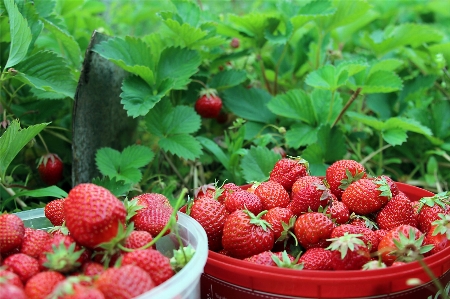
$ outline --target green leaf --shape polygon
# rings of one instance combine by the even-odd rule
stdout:
[[[201,145],[213,154],[217,159],[225,168],[225,169],[229,169],[230,167],[229,159],[227,156],[219,146],[217,143],[210,139],[200,136],[196,136],[197,140],[199,141]]]
[[[132,184],[130,183],[126,183],[126,182],[122,180],[118,180],[115,178],[104,177],[102,178],[93,178],[92,183],[105,188],[109,190],[113,195],[117,197],[121,197],[126,196],[126,195],[132,188]]]
[[[44,23],[45,29],[49,30],[55,37],[58,41],[59,45],[63,48],[63,52],[66,53],[69,58],[72,62],[75,67],[80,67],[82,58],[80,46],[73,36],[49,20],[42,18],[40,20]]]
[[[180,134],[168,136],[159,140],[158,144],[164,151],[169,152],[181,158],[192,161],[198,158],[202,154],[201,147],[200,143],[192,136],[187,134]]]
[[[226,70],[218,73],[213,76],[210,82],[208,82],[208,86],[215,89],[219,91],[233,87],[242,83],[247,79],[247,74],[245,71],[241,70]]]
[[[360,18],[362,18],[367,11],[372,7],[368,2],[364,1],[348,1],[344,0],[342,1],[337,1],[336,9],[337,11],[330,18],[326,20],[326,26],[327,30],[331,30],[354,22]]]
[[[269,41],[274,44],[286,44],[292,36],[293,32],[293,26],[291,22],[287,21],[283,22],[276,18],[268,18],[268,25],[265,30],[264,37]]]
[[[147,84],[144,80],[137,76],[131,76],[124,79],[122,85],[121,102],[124,106],[124,108],[129,116],[131,116],[135,118],[139,116],[145,116],[164,96],[168,91],[170,89],[170,85],[166,86],[166,88],[155,94],[154,90]]]
[[[322,89],[331,90],[335,90],[341,86],[345,84],[348,78],[348,72],[344,69],[336,69],[336,67],[332,65],[326,65],[308,74],[305,80],[305,83],[313,87]]]
[[[54,52],[46,51],[40,51],[20,62],[16,67],[18,73],[14,78],[32,86],[33,87],[43,91],[55,92],[66,97],[74,98],[77,83],[70,71],[70,69],[63,58],[58,56]]]
[[[67,198],[68,194],[66,192],[57,186],[53,185],[48,187],[38,189],[21,191],[16,193],[10,198],[7,200],[14,198],[24,196],[37,198],[42,197]]]
[[[0,138],[0,177],[4,178],[6,174],[6,171],[10,164],[16,156],[28,142],[29,142],[46,127],[50,123],[44,123],[31,126],[24,129],[20,129],[20,122],[17,120],[13,120],[10,124],[6,130]]]
[[[154,154],[150,149],[144,146],[137,145],[133,145],[124,149],[121,154],[119,151],[109,148],[101,148],[97,150],[95,159],[97,167],[103,175],[130,183],[136,184],[142,179],[142,175],[139,169],[145,166],[153,160]]]
[[[229,14],[228,19],[233,27],[237,30],[243,35],[248,37],[252,37],[251,41],[254,41],[256,47],[261,47],[265,44],[266,40],[265,35],[268,24],[268,19],[274,16],[267,13],[258,13],[254,12],[243,15],[239,15]]]
[[[273,168],[275,164],[279,159],[279,155],[275,153],[266,147],[256,147],[252,146],[248,151],[246,155],[243,156],[240,165],[244,178],[247,182],[258,181],[265,181],[269,178],[270,172]]]
[[[31,30],[28,26],[26,19],[21,15],[14,0],[4,0],[5,7],[8,13],[10,28],[11,43],[10,48],[9,55],[8,59],[4,68],[6,69],[16,65],[24,59],[26,55],[30,45],[32,38]]]
[[[326,0],[322,1],[315,0],[317,1],[312,1],[303,6],[299,11],[296,16],[292,17],[291,21],[294,26],[294,30],[295,30],[301,27],[311,20],[316,20],[323,21],[332,17],[332,15],[336,13],[337,9],[333,6],[331,1]]]
[[[268,92],[262,89],[254,88],[248,89],[240,85],[232,88],[228,89],[223,92],[224,95],[223,100],[225,106],[238,117],[257,122],[268,123],[273,123],[277,116],[268,109],[267,104],[272,97]]]
[[[285,139],[286,137],[286,142],[289,147],[294,149],[298,149],[303,146],[309,145],[315,143],[317,139],[318,128],[303,124],[293,124],[286,132]]]
[[[370,74],[381,70],[388,71],[393,71],[395,70],[404,64],[404,61],[397,59],[383,59],[385,60],[381,60],[373,64],[370,70]]]
[[[346,114],[353,121],[367,125],[379,131],[381,131],[384,127],[384,123],[376,118],[372,116],[366,115],[351,111],[347,111]]]
[[[362,72],[357,74],[349,79],[349,86],[353,89],[362,88],[361,94],[378,93],[386,93],[396,91],[402,89],[403,85],[402,81],[399,76],[394,73],[389,71],[379,70],[380,71],[371,72],[367,75]]]
[[[321,124],[332,124],[338,116],[340,112],[343,108],[343,101],[338,91],[334,93],[334,99],[331,99],[333,95],[331,91],[327,90],[319,89],[314,89],[310,96],[314,108],[316,119],[316,123]]]
[[[399,128],[390,128],[382,131],[382,136],[385,141],[389,144],[393,146],[397,145],[401,145],[403,143],[407,140],[407,134],[406,130]]]
[[[156,59],[155,56],[159,54],[151,50],[141,39],[127,36],[123,39],[118,37],[110,39],[94,46],[93,51],[127,71],[140,77],[150,85],[156,84],[154,71],[156,63]]]
[[[385,123],[384,126],[385,129],[398,128],[424,135],[431,136],[433,135],[431,130],[428,127],[424,126],[417,121],[413,119],[409,119],[400,117],[389,118]]]
[[[173,47],[170,47],[163,50],[158,64],[156,73],[158,85],[159,86],[164,80],[169,79],[173,80],[173,89],[179,90],[180,89],[185,89],[187,84],[190,82],[190,77],[197,72],[202,60],[201,57],[197,51]]]
[[[200,18],[200,12],[201,14],[200,8],[195,2],[189,1],[183,0],[185,1],[172,1],[175,6],[179,17],[181,18],[182,22],[187,23],[192,26],[194,27],[198,25]]]
[[[296,89],[291,90],[284,94],[278,95],[270,100],[266,107],[275,114],[284,117],[300,120],[310,125],[315,123],[316,119],[315,111],[313,105],[309,96],[302,90]]]
[[[325,176],[326,172],[327,166],[324,161],[324,150],[319,144],[315,143],[308,145],[307,147],[302,153],[302,158],[308,161],[311,175],[320,176]]]

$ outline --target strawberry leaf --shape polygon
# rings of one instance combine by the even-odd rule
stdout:
[[[277,115],[302,121],[310,125],[314,125],[316,121],[316,117],[313,104],[311,98],[303,90],[297,89],[292,90],[284,94],[278,95],[270,100],[267,104],[268,109],[272,112]]]
[[[254,181],[266,181],[269,177],[270,172],[275,164],[279,159],[279,155],[278,155],[269,149],[265,147],[258,147],[252,146],[244,157],[243,157],[240,165],[244,178],[247,182]]]
[[[211,87],[219,91],[233,87],[242,83],[247,79],[247,75],[245,71],[241,70],[226,70],[216,74],[208,84]]]
[[[298,123],[291,126],[286,132],[286,142],[289,147],[297,149],[303,146],[309,145],[315,143],[317,140],[317,135],[320,128],[313,127],[302,123]]]
[[[132,188],[132,183],[127,183],[114,177],[113,178],[107,177],[103,177],[101,178],[94,178],[92,179],[92,183],[103,187],[107,189],[114,195],[117,197],[124,197]]]
[[[341,86],[345,85],[349,77],[349,72],[343,68],[337,68],[332,65],[326,65],[310,73],[309,73],[305,80],[305,83],[315,88],[324,89],[333,91],[337,89]]]

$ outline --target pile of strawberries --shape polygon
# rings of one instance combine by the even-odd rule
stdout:
[[[191,246],[181,247],[171,259],[155,249],[156,241],[171,231],[176,231],[177,209],[172,208],[167,198],[161,194],[153,193],[142,194],[130,200],[121,201],[105,188],[87,183],[75,186],[69,193],[67,198],[55,200],[47,204],[44,210],[46,216],[55,226],[48,231],[25,227],[23,221],[15,214],[0,214],[0,299],[42,299],[46,298],[73,299],[112,299],[133,298],[150,290],[174,276],[190,259],[195,252]]]
[[[363,165],[353,160],[340,160],[328,166],[325,177],[310,176],[307,162],[299,157],[287,157],[279,160],[270,173],[270,178],[266,181],[244,186],[238,186],[231,182],[219,186],[212,184],[204,186],[197,191],[185,211],[203,226],[207,234],[209,249],[234,258],[265,265],[300,269],[323,270],[364,270],[382,268],[404,264],[435,253],[444,249],[450,244],[450,217],[449,192],[441,193],[412,202],[391,178],[383,175],[370,177]]]

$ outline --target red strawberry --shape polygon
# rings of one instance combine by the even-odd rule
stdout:
[[[332,197],[333,198],[329,204],[326,209],[326,214],[330,215],[331,219],[335,221],[335,223],[340,224],[344,224],[348,222],[350,218],[350,213],[348,207],[342,202],[338,200],[337,199],[333,194]]]
[[[417,228],[409,225],[401,225],[389,231],[380,241],[378,245],[378,252],[383,262],[388,266],[398,259],[401,261],[409,261],[416,260],[418,256],[432,249],[428,246],[423,246],[423,240],[425,235],[420,232]]]
[[[400,225],[405,224],[417,227],[417,220],[416,215],[412,206],[409,198],[402,192],[397,192],[397,195],[392,197],[392,199],[381,209],[376,218],[376,222],[379,228],[382,229],[390,230]]]
[[[352,160],[338,160],[329,166],[326,171],[326,179],[329,185],[330,190],[340,199],[344,190],[353,182],[358,180],[367,176],[366,171],[363,165],[356,161]]]
[[[400,191],[395,181],[391,178],[385,175],[381,175],[380,178],[384,178],[388,184],[392,194],[392,197],[397,196],[400,192]]]
[[[222,203],[225,203],[226,200],[231,193],[242,190],[242,188],[233,183],[225,183],[221,188],[221,193],[217,198],[218,201]]]
[[[172,207],[169,200],[165,195],[158,193],[144,193],[137,196],[133,197],[131,201],[135,199],[137,200],[137,205],[142,207],[143,208],[152,208],[156,206],[160,206],[165,207],[171,209]]]
[[[275,207],[287,207],[290,201],[290,197],[288,193],[281,184],[275,181],[269,181],[271,180],[260,183],[256,186],[254,193],[261,199],[263,210],[268,210]]]
[[[105,269],[103,265],[99,263],[92,261],[88,261],[82,265],[82,273],[86,276],[90,276],[90,277],[99,275],[105,271]]]
[[[270,180],[275,181],[279,183],[290,193],[292,186],[297,179],[303,176],[309,175],[309,165],[307,161],[299,157],[294,158],[283,158],[277,161],[270,173]]]
[[[350,211],[360,215],[366,215],[377,211],[385,205],[392,196],[387,182],[383,179],[368,179],[362,178],[350,184],[342,194],[342,202],[347,205]]]
[[[127,236],[123,245],[126,248],[132,249],[136,249],[142,247],[147,244],[151,242],[153,239],[152,235],[148,232],[147,231],[133,230],[128,237]]]
[[[288,236],[292,227],[295,222],[294,215],[290,209],[281,207],[275,207],[268,210],[266,214],[261,218],[269,223],[274,233],[274,237],[275,241],[284,241]]]
[[[28,280],[25,286],[25,292],[29,299],[45,299],[49,297],[49,296],[60,282],[66,278],[61,273],[54,271],[44,271],[39,273],[38,273],[32,277]]]
[[[120,224],[124,224],[126,219],[126,211],[122,202],[118,199],[107,189],[90,183],[84,183],[78,185],[71,189],[68,196],[63,203],[65,223],[72,237],[81,245],[91,248],[95,248],[100,244],[109,241],[117,235]]]
[[[450,207],[449,202],[450,192],[443,192],[430,197],[425,197],[420,199],[417,208],[418,215],[417,217],[419,230],[424,233],[428,233],[432,225],[431,223],[435,221],[440,219],[439,214],[446,214],[450,213]]]
[[[92,286],[83,285],[82,283],[73,283],[67,284],[63,280],[57,287],[57,289],[61,288],[60,294],[57,299],[105,299],[105,297],[101,291],[96,288]]]
[[[39,230],[27,227],[25,230],[25,234],[20,251],[22,253],[26,254],[35,258],[38,258],[41,253],[43,252],[46,242],[51,238],[50,234],[43,230]]]
[[[370,254],[369,250],[362,240],[360,239],[358,234],[351,234],[347,233],[342,236],[335,238],[330,239],[331,243],[327,249],[331,250],[333,254],[331,263],[334,270],[357,270],[362,269],[363,265],[370,261]]]
[[[199,223],[204,229],[206,233],[208,240],[208,246],[210,250],[215,251],[221,248],[221,240],[223,231],[223,227],[226,219],[229,213],[227,212],[226,207],[215,199],[210,197],[205,197],[194,200],[190,208],[189,215]]]
[[[271,250],[274,244],[274,235],[267,222],[261,219],[265,212],[262,212],[256,216],[248,210],[237,210],[228,216],[225,222],[223,231],[222,242],[223,247],[231,256],[242,259],[264,251]]]
[[[155,249],[150,248],[143,250],[136,250],[132,252],[126,253],[123,256],[122,262],[122,266],[129,265],[135,265],[143,269],[149,274],[153,281],[156,286],[157,286],[169,279],[175,274],[171,267],[170,259]]]
[[[432,222],[432,226],[426,234],[424,241],[424,245],[433,245],[433,249],[426,253],[425,252],[425,256],[431,255],[444,249],[450,245],[450,215],[446,214],[439,214],[440,219],[436,220],[437,221]]]
[[[155,206],[153,207],[148,207],[137,211],[135,215],[130,219],[134,224],[136,230],[141,230],[149,232],[153,236],[157,236],[165,227],[170,220],[172,215],[173,209],[172,207],[160,206]],[[170,233],[170,228],[164,234],[166,235]]]
[[[225,207],[230,214],[236,210],[241,209],[241,210],[246,209],[250,211],[254,214],[259,214],[263,209],[263,205],[261,199],[255,194],[246,190],[238,191],[229,194],[225,203]]]
[[[315,248],[311,248],[301,255],[298,261],[298,263],[303,265],[303,269],[308,270],[332,270],[331,259],[333,255],[332,251],[326,249],[324,248],[319,247]]]
[[[300,188],[295,185],[300,181],[306,180],[310,181],[309,177],[302,177],[293,184],[293,190],[291,194],[291,201],[288,206],[293,212],[296,216],[309,211],[317,212],[320,207],[325,208],[331,201],[334,197],[329,189],[321,182],[315,182],[303,184]]]
[[[1,283],[0,281],[0,299],[29,299],[26,295],[24,289],[20,288],[15,285],[6,283]]]
[[[0,268],[0,285],[3,283],[14,285],[20,288],[23,288],[24,286],[19,276],[12,271],[7,270]]]
[[[285,268],[301,269],[301,265],[296,263],[294,257],[286,252],[287,251],[279,252],[265,251],[258,254],[249,257],[244,259],[246,261],[257,264],[276,267]]]
[[[300,177],[296,180],[292,186],[291,191],[291,196],[292,194],[292,193],[301,192],[304,188],[314,184],[324,184],[324,182],[321,178],[316,176],[312,176],[308,175],[309,176],[304,176]]]
[[[3,265],[6,266],[6,269],[13,272],[18,275],[22,282],[25,284],[27,281],[29,279],[35,275],[40,272],[40,269],[38,260],[32,257],[22,253],[16,253],[9,256],[3,261]]]
[[[195,109],[198,114],[204,118],[216,118],[219,116],[222,106],[222,99],[218,96],[216,91],[212,89],[205,89],[200,92],[200,96],[197,100],[195,104]]]
[[[376,233],[370,229],[364,226],[359,226],[348,224],[343,224],[334,228],[330,238],[336,238],[346,235],[344,234],[349,234],[362,235],[359,237],[369,249],[372,252],[378,250],[379,239]]]
[[[24,237],[25,231],[25,227],[23,221],[17,215],[11,214],[0,214],[0,253],[7,253],[15,249],[19,249],[22,243]]]
[[[94,285],[103,293],[106,299],[127,299],[136,297],[154,288],[155,284],[147,272],[139,267],[134,265],[126,265],[119,268],[109,268],[99,276]]]
[[[64,199],[56,199],[51,201],[45,205],[44,210],[45,215],[54,226],[62,226],[65,220],[64,217],[63,209],[63,205]]]
[[[67,273],[72,271],[76,269],[81,265],[82,259],[82,255],[84,250],[79,246],[71,236],[63,235],[53,235],[44,245],[43,250],[39,257],[39,263],[42,268],[49,269],[63,273]]]
[[[298,241],[303,247],[307,249],[315,247],[326,247],[330,243],[326,240],[330,237],[332,232],[335,226],[331,219],[325,215],[321,213],[317,212],[310,212],[299,215],[295,223],[294,228],[294,232],[296,237]]]
[[[63,175],[63,170],[64,166],[62,161],[57,154],[52,153],[48,153],[40,158],[38,165],[38,171],[41,178],[44,183],[48,185],[54,185],[58,183],[62,179]]]

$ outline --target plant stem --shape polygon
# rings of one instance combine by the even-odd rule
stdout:
[[[368,155],[359,163],[364,164],[366,163],[376,155],[386,149],[392,146],[393,145],[387,144],[373,152]]]
[[[327,120],[327,122],[331,122],[330,121],[332,114],[334,102],[335,94],[336,91],[333,88],[331,95],[331,99],[329,109]],[[333,125],[334,127],[334,122]]]
[[[16,194],[13,189],[7,187],[2,184],[1,185],[3,188],[9,195],[14,196]],[[23,208],[27,207],[27,204],[20,199],[19,197],[15,197],[14,199],[18,205],[22,207]]]
[[[417,260],[422,267],[426,273],[431,279],[439,290],[441,291],[441,295],[443,299],[449,299],[449,297],[447,293],[445,291],[444,287],[439,280],[434,274],[428,266],[423,260],[420,256],[419,256]]]
[[[270,94],[274,94],[272,92],[272,89],[269,82],[267,77],[266,77],[264,64],[261,58],[261,54],[259,53],[258,52],[257,58],[259,61],[260,66],[261,70],[261,73],[266,86],[267,90]]]
[[[283,58],[284,58],[287,48],[288,43],[286,41],[286,43],[283,48],[283,50],[279,58],[275,67],[275,72],[274,85],[274,94],[276,95],[278,91],[278,76],[279,68]]]
[[[343,108],[338,116],[334,122],[331,127],[335,126],[336,124],[342,117],[346,111],[350,106],[356,99],[361,91],[362,88],[357,88],[356,90],[346,104]]]
[[[383,160],[383,151],[377,151],[379,152],[379,156],[378,165],[377,175],[380,175],[383,171],[382,172]],[[380,132],[379,139],[379,144],[378,148],[381,149],[383,148],[383,140],[382,135]]]

